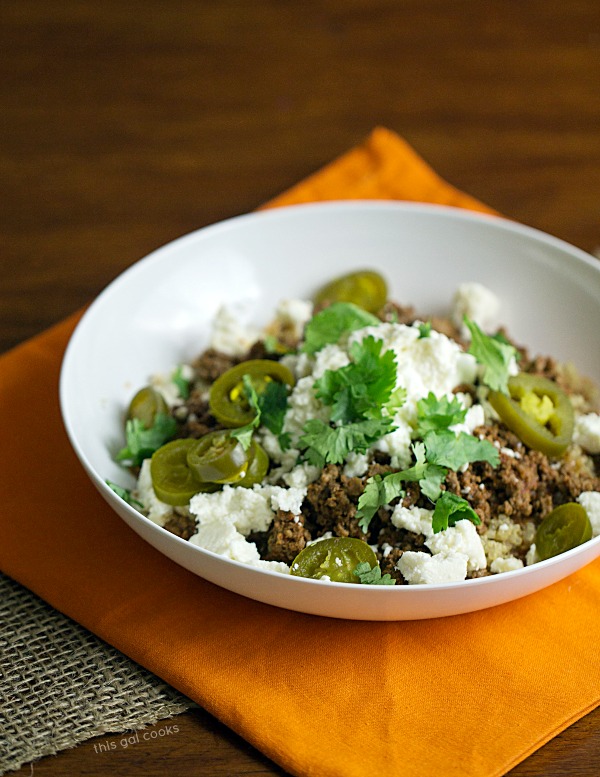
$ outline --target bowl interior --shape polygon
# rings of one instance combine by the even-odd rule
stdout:
[[[517,341],[534,351],[572,362],[581,372],[600,383],[600,355],[594,346],[600,326],[600,268],[591,257],[559,240],[501,218],[489,217],[444,207],[381,202],[352,202],[297,206],[239,217],[198,231],[162,247],[124,272],[95,300],[76,329],[66,353],[61,378],[61,406],[68,435],[81,462],[105,498],[136,531],[177,561],[220,584],[210,569],[238,567],[243,592],[252,594],[254,582],[273,577],[272,573],[251,569],[193,547],[155,526],[120,501],[105,484],[106,478],[130,486],[129,476],[112,458],[122,444],[122,414],[133,393],[153,375],[196,356],[208,343],[211,320],[222,303],[234,307],[248,324],[266,323],[280,299],[310,297],[319,285],[339,274],[362,268],[376,268],[388,278],[392,298],[425,314],[445,314],[455,288],[461,282],[476,281],[490,287],[502,301],[500,318]],[[331,594],[332,604],[317,605],[320,614],[339,615],[339,595],[358,597],[357,586],[348,586],[318,584],[320,602]],[[485,587],[466,580],[460,590],[501,588],[512,574],[531,580],[538,570],[532,568],[483,580]],[[414,592],[403,589],[367,592],[382,598],[435,597],[435,590]],[[313,581],[283,578],[282,588],[308,591],[308,598],[315,600]],[[540,570],[561,568],[560,560],[539,565]],[[405,617],[400,603],[391,616],[386,604],[386,617]],[[287,593],[285,602],[271,601],[286,607],[297,598]],[[450,604],[439,614],[450,614]]]

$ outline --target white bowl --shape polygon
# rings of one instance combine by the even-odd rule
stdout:
[[[600,536],[564,554],[517,571],[452,584],[419,586],[367,586],[331,583],[289,576],[246,566],[192,545],[151,522],[115,495],[105,482],[106,478],[128,486],[128,474],[112,460],[123,443],[122,417],[133,392],[147,383],[149,376],[196,356],[207,344],[209,324],[222,302],[240,304],[256,324],[266,323],[279,299],[309,297],[323,282],[350,270],[368,267],[380,270],[389,280],[392,298],[431,314],[447,312],[452,293],[459,282],[476,281],[492,289],[502,301],[502,319],[518,342],[526,344],[533,351],[573,362],[580,371],[600,383],[600,352],[596,345],[600,326],[600,264],[587,254],[551,236],[497,217],[479,215],[452,208],[402,203],[357,201],[295,206],[242,216],[193,232],[159,249],[132,266],[107,287],[86,312],[69,342],[61,373],[60,400],[66,430],[75,451],[93,483],[112,508],[147,542],[188,570],[220,586],[256,600],[292,610],[339,618],[378,620],[422,619],[457,614],[497,605],[533,593],[573,573],[600,555]]]

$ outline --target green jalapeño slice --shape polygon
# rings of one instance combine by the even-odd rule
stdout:
[[[256,414],[256,408],[252,406],[244,384],[244,377],[249,378],[253,388],[258,396],[263,393],[268,383],[274,381],[293,386],[294,380],[292,372],[285,366],[277,361],[256,359],[243,362],[226,371],[212,384],[209,394],[209,405],[211,413],[222,425],[231,428],[243,426],[251,422]]]
[[[137,419],[141,421],[147,429],[151,428],[157,415],[160,414],[166,414],[170,411],[163,395],[151,386],[146,386],[138,391],[133,398],[130,403],[127,414],[127,419]]]
[[[251,487],[255,484],[261,483],[266,475],[269,468],[269,459],[268,455],[262,446],[253,439],[247,452],[248,460],[248,465],[244,476],[234,484],[241,487]]]
[[[194,441],[187,453],[187,464],[198,479],[204,482],[211,482],[220,484],[233,483],[241,479],[246,473],[248,466],[248,456],[241,444],[236,438],[231,437],[229,431],[214,431]]]
[[[319,290],[315,296],[315,304],[330,304],[336,302],[350,302],[373,314],[380,310],[387,300],[388,293],[387,284],[384,278],[378,272],[365,270],[349,273],[331,281]]]
[[[582,544],[592,538],[592,527],[586,511],[579,503],[570,502],[559,506],[546,516],[537,529],[535,540],[537,555],[541,561],[556,556]]]
[[[153,488],[159,500],[173,506],[185,506],[195,494],[202,491],[213,491],[218,489],[217,485],[201,482],[187,464],[188,452],[197,441],[190,438],[172,440],[159,448],[152,456],[150,464],[150,470]]]
[[[377,558],[371,547],[363,541],[356,538],[344,537],[334,537],[317,541],[304,548],[296,557],[291,566],[291,575],[317,579],[326,577],[335,582],[357,583],[354,571],[360,563],[367,562],[371,568],[377,565]]]
[[[554,381],[532,374],[520,373],[508,380],[509,396],[497,391],[490,391],[489,401],[507,427],[512,431],[529,447],[539,451],[555,459],[563,455],[572,439],[574,426],[574,412],[569,398]]]

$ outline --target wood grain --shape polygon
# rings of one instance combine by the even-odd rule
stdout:
[[[514,219],[548,231],[590,252],[600,244],[600,7],[598,0],[526,0],[510,3],[499,0],[230,0],[146,0],[90,2],[83,0],[3,0],[0,9],[0,352],[14,346],[87,303],[122,270],[159,245],[194,228],[253,209],[359,142],[378,123],[399,132],[448,180]],[[203,711],[193,711],[175,720],[180,732],[109,752],[95,752],[100,739],[18,771],[16,775],[159,775],[167,768],[180,775],[282,774],[277,768]],[[595,711],[572,726],[510,772],[512,777],[543,775],[597,775],[600,758],[600,713]]]

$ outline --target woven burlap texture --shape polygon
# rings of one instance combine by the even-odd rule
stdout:
[[[95,736],[135,730],[168,718],[195,706],[191,701],[116,650],[49,606],[22,586],[0,573],[0,774],[17,769],[24,764],[74,746]]]

